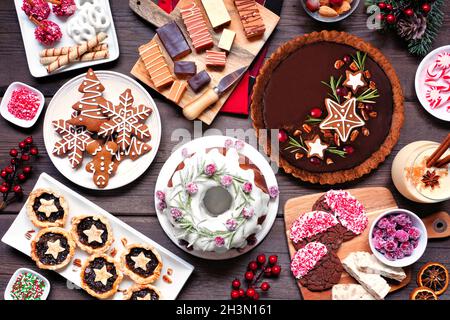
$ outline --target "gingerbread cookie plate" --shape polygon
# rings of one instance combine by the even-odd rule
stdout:
[[[134,80],[122,74],[110,71],[94,71],[90,68],[87,73],[77,76],[62,86],[54,96],[48,106],[44,121],[44,139],[47,152],[56,168],[68,179],[83,187],[91,189],[115,189],[131,183],[144,173],[154,160],[158,149],[161,137],[161,120],[155,102],[145,89]]]
[[[103,221],[108,221],[113,240],[109,249],[104,253],[119,261],[121,254],[125,251],[127,246],[134,244],[141,244],[150,246],[159,253],[162,264],[160,272],[160,277],[151,284],[160,291],[163,298],[170,300],[175,299],[192,273],[194,267],[132,227],[67,187],[45,173],[42,173],[33,189],[51,189],[64,197],[69,206],[69,212],[66,223],[63,227],[68,233],[71,229],[71,222],[74,217],[82,218],[83,212],[93,216],[100,216]],[[34,226],[27,215],[26,204],[21,210],[8,230],[2,238],[2,242],[18,250],[30,257],[30,244],[39,232],[38,228]],[[77,247],[71,261],[63,268],[57,270],[58,273],[77,286],[81,286],[80,272],[82,271],[82,266],[89,256],[89,254]],[[120,291],[114,294],[111,298],[121,300],[124,296],[122,292],[134,285],[130,277],[124,276],[119,286]],[[147,235],[158,231],[159,227],[146,223],[150,229],[143,230]],[[24,263],[28,260],[31,267],[33,261],[24,259]],[[80,291],[80,299],[82,294]]]

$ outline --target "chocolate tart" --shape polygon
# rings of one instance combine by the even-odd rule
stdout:
[[[69,209],[68,205],[63,196],[53,190],[42,188],[41,189],[37,189],[30,193],[27,203],[27,212],[31,221],[35,226],[40,228],[53,227],[63,227],[67,217]]]
[[[82,216],[77,216],[72,219],[72,223],[71,234],[77,245],[80,249],[89,253],[89,254],[102,253],[109,249],[114,240],[112,230],[108,221],[105,217],[94,215],[80,215]]]
[[[63,268],[72,260],[76,246],[70,234],[64,229],[57,227],[49,227],[51,228],[46,228],[39,231],[31,242],[31,257],[36,263],[38,267],[42,269],[55,270]]]
[[[113,295],[117,292],[119,284],[122,282],[123,276],[118,263],[112,258],[103,254],[94,254],[87,258],[82,267],[80,275],[81,281],[81,286],[86,292],[95,297],[101,299],[105,299]]]
[[[145,285],[135,284],[124,292],[123,300],[161,300],[161,294],[159,290],[155,287],[153,285],[147,284]]]
[[[392,65],[380,51],[368,43],[357,37],[344,32],[330,31],[321,31],[298,37],[284,44],[276,50],[264,65],[257,79],[252,99],[251,116],[256,133],[267,153],[286,172],[304,181],[323,184],[335,184],[357,179],[378,167],[390,153],[397,142],[404,119],[403,104],[404,100],[400,83]],[[279,129],[278,138],[260,133],[270,129]],[[279,141],[279,148],[275,149],[273,141]]]
[[[143,244],[131,244],[126,246],[124,251],[121,256],[120,261],[122,271],[138,284],[148,284],[154,282],[160,277],[162,266],[162,260],[159,254],[151,245]]]

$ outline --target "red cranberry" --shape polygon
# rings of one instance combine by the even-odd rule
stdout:
[[[352,60],[350,56],[348,55],[346,55],[343,57],[343,61],[347,64],[351,63]]]
[[[283,142],[287,141],[288,137],[287,133],[283,130],[279,130],[278,137],[279,142],[283,143]]]
[[[19,143],[19,147],[20,149],[24,149],[26,147],[26,143],[23,141]]]
[[[378,5],[379,8],[383,10],[386,9],[386,3],[382,2],[381,1]]]
[[[5,177],[9,174],[5,171],[7,170],[3,170],[0,172],[0,176],[3,178],[7,178]]]
[[[263,282],[261,285],[261,290],[264,291],[268,291],[270,288],[270,286],[268,282]]]
[[[314,118],[320,118],[322,115],[322,110],[319,108],[313,108],[310,112],[310,116]]]
[[[26,179],[26,175],[22,173],[19,173],[21,174],[17,174],[19,175],[17,176],[20,181],[25,181]]]
[[[24,140],[26,144],[30,145],[31,144],[33,143],[33,138],[30,136],[28,137]]]
[[[389,24],[394,24],[396,21],[396,17],[392,14],[388,14],[385,19],[387,20],[385,21]]]
[[[232,287],[236,289],[239,289],[241,285],[240,281],[237,279],[236,279],[232,281]]]
[[[23,193],[21,192],[23,191],[21,186],[19,185],[17,185],[13,187],[13,191],[17,194]]]
[[[386,4],[386,10],[391,11],[393,10],[393,8],[391,4]]]
[[[408,8],[404,10],[404,13],[405,15],[410,17],[414,15],[414,13],[413,9],[409,8]]]
[[[346,154],[350,154],[354,153],[354,148],[351,146],[344,146],[343,149],[344,152],[346,152]]]
[[[272,267],[272,275],[277,276],[279,275],[281,271],[281,267],[278,265],[276,265]]]
[[[14,171],[13,167],[9,166],[5,168],[5,171],[9,174],[13,173]]]
[[[252,298],[253,298],[256,293],[256,291],[252,288],[248,288],[246,292],[247,297]]]
[[[238,299],[240,297],[239,292],[238,290],[232,290],[231,293],[231,299]]]
[[[313,157],[309,159],[311,163],[315,165],[319,165],[320,163],[320,159],[316,157]]]
[[[431,9],[431,8],[430,4],[426,3],[424,3],[421,8],[423,9],[421,10],[425,13],[429,13]]]
[[[23,171],[26,175],[27,174],[31,173],[32,169],[32,167],[30,166],[25,166],[24,168],[23,166]]]
[[[8,192],[9,188],[8,190],[8,187],[2,185],[1,187],[0,185],[0,191],[1,193],[5,193]]]
[[[348,93],[348,89],[345,87],[338,87],[336,90],[337,95],[342,97],[347,95]]]
[[[30,160],[30,156],[27,154],[23,154],[21,157],[22,161],[29,161]]]
[[[251,281],[252,281],[254,277],[254,273],[250,271],[247,271],[244,276],[246,280],[250,282]]]
[[[271,255],[269,258],[269,262],[271,265],[275,265],[277,263],[278,259],[279,258],[275,255]]]
[[[14,149],[11,149],[9,153],[12,158],[13,156],[13,158],[17,157],[18,153],[18,150],[13,148]]]
[[[260,297],[258,293],[256,291],[253,297],[253,300],[256,300],[254,301],[259,300]]]
[[[258,263],[257,265],[256,261],[251,261],[248,265],[248,269],[252,271],[256,271],[258,268]]]
[[[266,261],[266,256],[263,254],[261,254],[257,256],[257,262],[260,264],[264,264]]]
[[[17,158],[12,158],[10,161],[11,165],[16,165],[17,163]]]
[[[245,290],[241,288],[241,289],[238,290],[239,294],[240,297],[244,297],[245,295]]]
[[[39,151],[38,152],[38,148],[34,147],[30,149],[30,154],[34,156],[38,155]]]
[[[264,271],[264,273],[266,277],[270,277],[272,274],[272,268],[270,267],[266,267]]]
[[[8,188],[9,188],[9,184],[7,182],[3,182],[2,185],[3,186],[7,187]]]

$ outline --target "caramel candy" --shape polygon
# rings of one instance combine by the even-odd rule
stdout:
[[[170,89],[169,93],[167,97],[172,101],[178,104],[180,101],[186,90],[188,85],[186,81],[177,80],[175,81],[174,81]]]
[[[228,52],[231,51],[231,48],[235,38],[236,34],[234,31],[227,29],[223,29],[219,42],[218,46],[219,48]]]
[[[258,36],[264,34],[265,30],[265,26],[261,16],[255,0],[234,0],[235,5],[237,9],[242,22],[245,34],[247,38]]]
[[[223,0],[202,0],[202,3],[211,24],[214,29],[219,27],[230,23],[231,19]]]
[[[158,44],[153,38],[149,43],[144,45],[139,48],[139,52],[140,56],[144,63],[145,67],[148,72],[153,83],[157,89],[161,89],[160,88],[170,84],[175,80],[170,70]]]
[[[174,60],[181,58],[191,53],[191,49],[187,43],[185,37],[176,23],[177,22],[170,22],[155,30],[169,55]]]
[[[197,68],[195,62],[191,61],[176,61],[174,64],[174,73],[178,76],[192,76],[196,74],[197,72]]]
[[[226,63],[226,54],[225,52],[221,52],[209,50],[207,50],[206,53],[206,66],[211,67],[224,67]]]
[[[210,83],[211,79],[208,73],[204,70],[197,74],[188,81],[189,85],[194,92],[197,93],[201,91],[204,87]]]
[[[194,1],[192,1],[181,7],[180,10],[181,16],[194,48],[198,52],[202,50],[211,48],[214,44],[213,39],[209,31],[204,17],[201,10]]]

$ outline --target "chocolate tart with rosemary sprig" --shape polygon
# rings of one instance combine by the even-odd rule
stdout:
[[[321,31],[296,38],[286,43],[276,50],[262,68],[256,82],[252,100],[251,113],[253,125],[267,152],[285,171],[302,180],[322,184],[336,184],[356,179],[376,168],[390,153],[397,141],[404,121],[403,108],[403,96],[399,80],[391,64],[380,51],[358,37],[343,32],[331,31]],[[278,137],[271,137],[269,131],[266,139],[260,130],[279,129]],[[279,147],[276,151],[270,140],[279,140]]]

